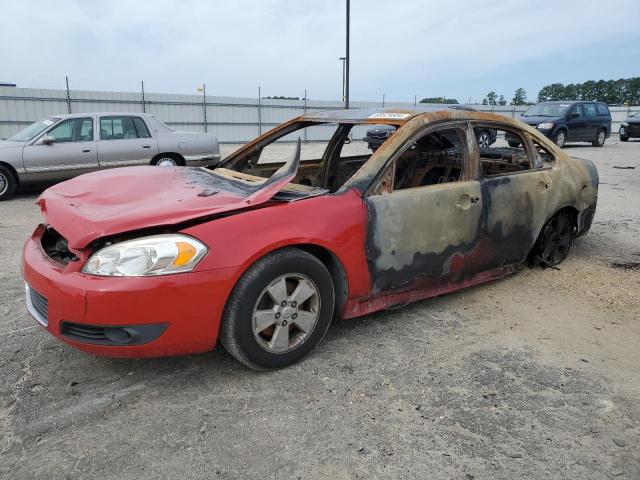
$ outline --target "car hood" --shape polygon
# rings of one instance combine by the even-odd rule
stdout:
[[[0,141],[0,150],[14,148],[21,148],[24,146],[24,142],[6,141]]]
[[[541,123],[552,122],[558,122],[564,120],[564,117],[558,117],[536,116],[521,116],[520,119],[523,122],[533,126],[536,126]]]
[[[236,210],[251,208],[266,202],[272,198],[294,178],[299,165],[300,149],[299,144],[295,157],[284,165],[268,179],[255,185],[222,176],[204,168],[140,166],[99,171],[80,176],[47,189],[37,200],[46,222],[67,239],[69,247],[73,249],[82,249],[94,240],[103,237],[147,228],[174,225],[199,218]]]
[[[640,124],[640,118],[638,117],[630,117],[625,120],[624,121],[631,124]]]

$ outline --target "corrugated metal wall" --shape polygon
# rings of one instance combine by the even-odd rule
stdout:
[[[68,113],[69,107],[73,113],[107,111],[152,113],[175,129],[201,131],[205,130],[203,99],[200,95],[161,94],[145,93],[143,104],[141,92],[111,92],[71,90],[68,100],[66,90],[17,88],[13,87],[0,87],[0,138],[6,138],[29,124],[46,116]],[[222,143],[244,143],[275,126],[307,111],[342,108],[342,103],[338,101],[322,101],[308,100],[305,107],[305,100],[262,99],[252,98],[206,96],[206,129],[216,134]],[[495,112],[511,117],[517,117],[527,107],[472,105],[475,109]],[[640,107],[610,107],[613,118],[613,131],[617,132],[619,125],[631,112],[638,111]],[[309,129],[308,141],[324,140],[322,131],[318,129]],[[350,102],[353,107],[372,107],[381,106],[381,102]],[[361,138],[366,131],[361,127],[353,131],[353,138]],[[414,103],[386,103],[385,106],[410,106]]]

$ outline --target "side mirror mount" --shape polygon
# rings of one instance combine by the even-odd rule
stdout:
[[[571,112],[568,116],[568,119],[571,119],[579,117],[579,113],[574,111],[575,112]]]
[[[44,135],[41,140],[42,144],[49,145],[55,143],[55,138],[51,136],[47,135]]]

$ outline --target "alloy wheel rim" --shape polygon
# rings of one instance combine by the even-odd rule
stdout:
[[[168,158],[162,158],[157,161],[156,166],[164,167],[169,166],[177,166],[177,164],[174,159]]]
[[[479,136],[478,144],[479,142],[480,147],[484,148],[489,147],[489,142],[490,142],[488,134],[484,133]]]
[[[564,145],[565,141],[565,134],[562,132],[560,132],[557,137],[557,138],[556,142],[557,146],[561,147]]]
[[[320,293],[315,283],[307,276],[297,273],[290,273],[278,277],[262,290],[253,308],[251,326],[254,337],[259,346],[266,351],[273,354],[282,354],[292,351],[300,346],[307,340],[314,330],[318,322],[321,304]]]
[[[600,132],[598,136],[598,142],[600,145],[604,144],[605,140],[605,136],[604,132]]]
[[[7,191],[9,184],[8,180],[4,174],[0,172],[0,196],[4,194]]]

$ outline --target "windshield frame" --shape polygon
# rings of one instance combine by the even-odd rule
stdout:
[[[575,104],[569,102],[563,103],[549,103],[543,102],[532,106],[520,115],[523,117],[547,117],[551,118],[560,117],[565,117],[570,110]],[[543,114],[530,114],[531,110],[538,109],[536,108],[542,109],[542,107],[550,107],[552,110],[555,106],[559,111],[556,115]],[[559,109],[564,106],[564,111]]]
[[[53,127],[63,119],[59,117],[50,116],[32,123],[26,127],[17,132],[12,136],[7,138],[6,141],[15,142],[26,143],[32,141],[43,133],[47,131]],[[24,136],[25,132],[27,132],[34,127],[36,127],[39,123],[42,128],[41,128],[32,133],[28,136]]]

